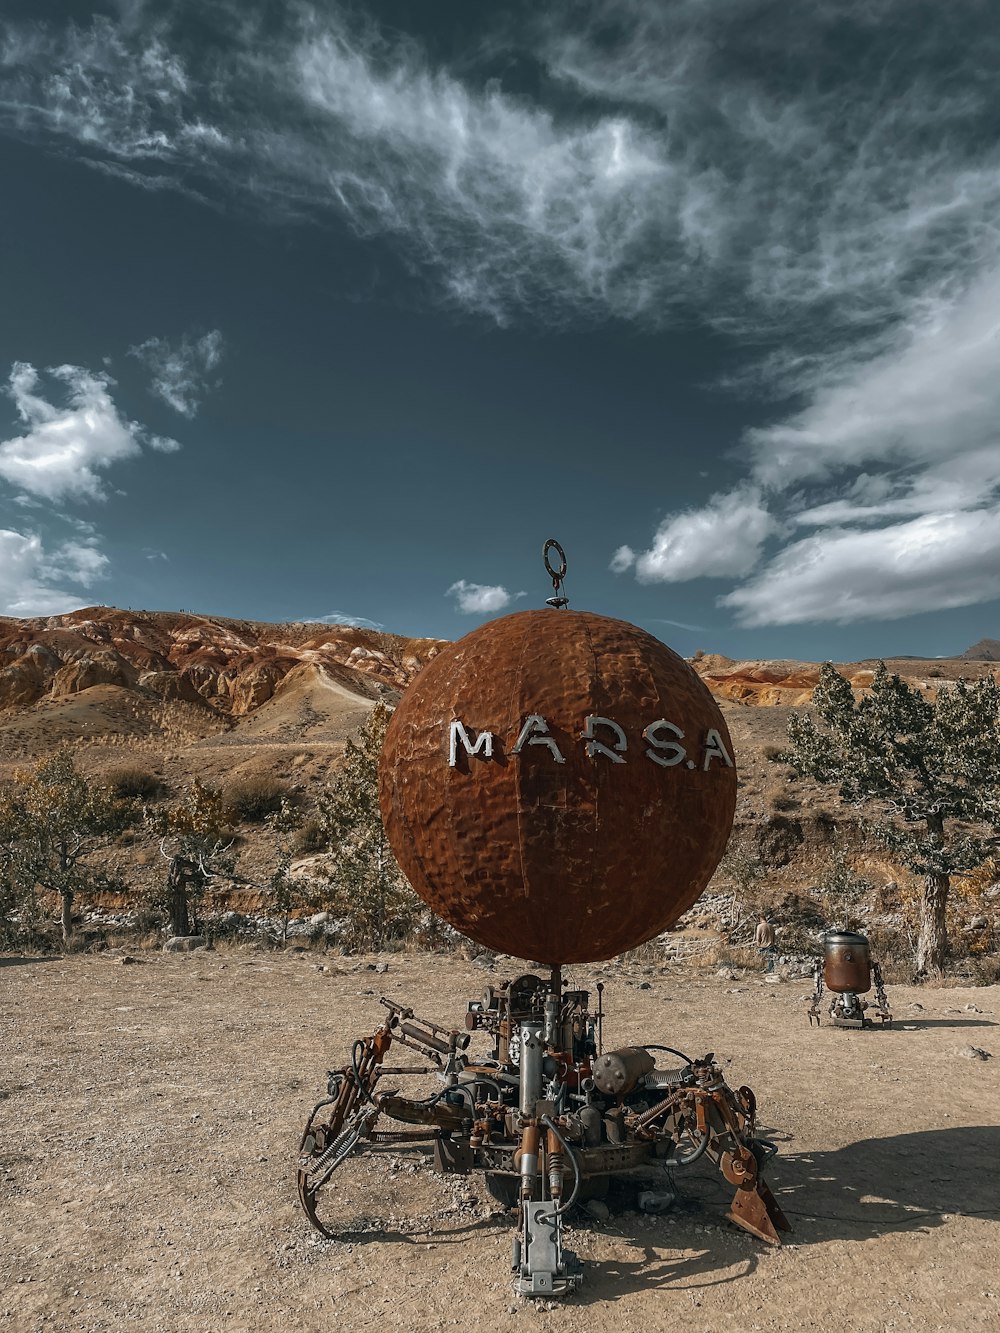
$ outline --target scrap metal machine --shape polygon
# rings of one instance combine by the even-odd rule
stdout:
[[[830,993],[829,1018],[834,1026],[862,1029],[871,1025],[870,1013],[878,1018],[882,1026],[891,1026],[892,1018],[880,964],[872,959],[868,937],[845,928],[828,931],[823,937],[823,957],[816,960],[814,971],[814,993],[810,998],[807,1012],[810,1024],[821,1024],[820,1005],[825,990]],[[862,998],[872,990],[874,982],[875,1001]]]
[[[660,642],[632,624],[567,609],[563,550],[550,540],[542,553],[554,588],[549,610],[526,611],[488,622],[432,659],[407,690],[390,723],[380,765],[380,802],[389,841],[411,885],[438,915],[485,948],[534,962],[531,968],[471,999],[461,1028],[444,1028],[385,998],[386,1017],[370,1035],[355,1041],[348,1064],[329,1076],[328,1094],[309,1115],[300,1150],[298,1188],[304,1211],[317,1229],[334,1235],[323,1219],[323,1191],[350,1154],[385,1143],[430,1142],[437,1171],[482,1174],[492,1195],[518,1211],[511,1263],[514,1289],[523,1296],[563,1296],[579,1288],[583,1267],[563,1243],[564,1218],[577,1203],[605,1192],[612,1178],[712,1161],[735,1190],[727,1218],[771,1245],[790,1227],[761,1175],[774,1146],[757,1134],[755,1096],[748,1086],[729,1087],[712,1052],[696,1059],[652,1041],[603,1050],[603,986],[594,1005],[589,992],[569,986],[563,967],[611,958],[664,932],[699,897],[726,847],[735,809],[736,772],[724,717],[691,666]],[[429,1095],[402,1096],[398,1080],[438,1074],[441,1085]],[[422,1065],[390,1065],[386,1059],[394,1045],[419,1053]],[[418,1129],[376,1130],[380,1118]]]

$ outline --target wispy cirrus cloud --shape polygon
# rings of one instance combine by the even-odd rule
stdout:
[[[151,392],[180,414],[188,418],[194,418],[204,396],[212,389],[218,387],[218,381],[212,377],[223,357],[224,342],[221,332],[215,329],[199,337],[185,334],[174,344],[165,338],[153,337],[129,348],[129,354],[142,362],[152,373]]]
[[[85,161],[148,188],[177,188],[289,218],[340,218],[361,235],[384,235],[456,307],[502,322],[622,318],[652,329],[697,319],[729,337],[741,352],[740,389],[797,403],[745,437],[733,462],[733,487],[664,517],[646,548],[621,547],[613,564],[650,581],[713,576],[736,582],[723,603],[746,624],[911,614],[915,598],[886,572],[919,550],[926,610],[993,594],[930,535],[954,524],[985,539],[997,472],[1000,399],[992,319],[1000,270],[1000,149],[992,95],[1000,34],[980,0],[851,0],[776,8],[764,0],[681,0],[657,7],[638,0],[595,0],[538,9],[517,31],[500,16],[493,40],[451,67],[402,34],[385,34],[347,8],[295,6],[260,39],[261,9],[217,7],[196,47],[183,34],[184,5],[81,25],[6,24],[0,50],[0,127],[20,136],[74,147]],[[843,596],[804,595],[802,560]],[[519,63],[532,77],[512,86],[507,71]]]
[[[802,6],[777,23],[766,0],[687,0],[659,8],[631,0],[598,0],[539,12],[517,38],[502,30],[460,69],[447,68],[402,34],[387,36],[346,8],[293,6],[260,42],[261,9],[220,7],[194,48],[182,33],[186,5],[140,13],[127,23],[97,16],[87,25],[7,24],[3,30],[1,119],[9,133],[74,143],[87,160],[134,173],[157,187],[191,187],[287,215],[340,215],[360,232],[392,235],[457,304],[504,319],[613,314],[659,326],[691,313],[756,340],[776,339],[769,371],[797,377],[838,333],[837,353],[960,284],[998,245],[993,221],[1000,197],[998,142],[980,133],[992,104],[987,74],[1000,47],[1000,33],[975,30],[976,0],[941,9],[918,0],[847,0],[834,19],[827,5]],[[535,65],[541,90],[532,97],[494,76],[513,52]]]

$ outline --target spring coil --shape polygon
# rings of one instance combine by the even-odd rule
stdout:
[[[645,1089],[659,1090],[681,1086],[683,1079],[683,1070],[653,1070],[643,1076],[640,1082]]]

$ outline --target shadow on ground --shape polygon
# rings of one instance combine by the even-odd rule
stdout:
[[[925,1229],[943,1224],[951,1214],[1000,1219],[996,1164],[1000,1161],[1000,1127],[986,1125],[932,1130],[892,1137],[864,1140],[830,1152],[788,1155],[778,1160],[771,1173],[777,1200],[795,1227],[797,1243],[804,1244],[837,1239],[865,1240],[890,1232]]]
[[[898,1020],[900,1028],[914,1028],[921,1029],[925,1028],[946,1027],[958,1028],[967,1027],[991,1027],[1000,1026],[997,1022],[984,1018],[929,1019],[914,1018]]]
[[[838,1241],[865,1241],[887,1234],[929,1230],[946,1224],[952,1215],[973,1216],[1000,1222],[996,1163],[1000,1161],[1000,1126],[979,1126],[945,1129],[860,1141],[835,1151],[781,1155],[767,1171],[770,1185],[794,1229],[784,1241],[800,1246]],[[660,1220],[652,1233],[640,1229],[634,1217],[612,1218],[609,1228],[643,1250],[640,1258],[587,1262],[585,1285],[574,1301],[584,1304],[616,1299],[644,1288],[697,1289],[740,1281],[754,1272],[766,1248],[762,1245],[747,1249],[747,1238],[723,1222],[733,1192],[718,1175],[702,1170],[688,1175],[677,1173],[679,1207],[672,1214],[674,1225]],[[688,1253],[662,1253],[675,1247]],[[707,1223],[709,1240],[702,1237]]]
[[[44,955],[35,957],[7,955],[8,956],[0,956],[0,967],[29,965],[65,961],[61,955]]]

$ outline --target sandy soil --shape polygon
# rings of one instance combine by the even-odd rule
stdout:
[[[732,1083],[750,1082],[782,1152],[770,1172],[771,1185],[796,1228],[785,1248],[771,1251],[723,1222],[727,1191],[711,1172],[677,1173],[680,1203],[663,1218],[640,1217],[625,1192],[608,1222],[576,1218],[569,1242],[586,1261],[583,1292],[553,1305],[516,1301],[507,1285],[511,1227],[476,1177],[438,1179],[415,1149],[370,1155],[344,1166],[336,1197],[348,1230],[341,1241],[325,1241],[311,1233],[294,1200],[293,1167],[301,1125],[331,1066],[343,1063],[350,1040],[378,1022],[380,992],[401,998],[429,1017],[460,1024],[465,1000],[483,989],[484,972],[462,960],[392,956],[385,976],[366,969],[371,959],[328,960],[335,971],[317,972],[315,956],[205,953],[155,957],[128,967],[108,955],[51,961],[0,960],[3,1065],[0,1072],[0,1327],[21,1330],[324,1330],[387,1323],[399,1329],[547,1329],[583,1333],[610,1325],[699,1330],[967,1330],[1000,1328],[1000,1191],[1000,989],[892,990],[898,1023],[892,1031],[809,1030],[801,1001],[806,984],[700,979],[672,968],[606,968],[607,1046],[639,1038],[720,1055]],[[994,1053],[985,1063],[959,1054],[970,1043]],[[583,985],[594,971],[580,968],[571,977]]]

